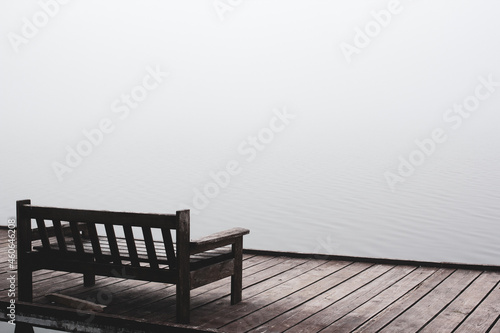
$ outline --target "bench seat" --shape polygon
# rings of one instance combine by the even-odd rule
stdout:
[[[210,250],[195,254],[190,256],[190,268],[193,270],[209,265],[216,262],[220,262],[231,258],[231,246],[224,246],[219,248]],[[153,241],[160,269],[169,269],[169,261],[162,241]],[[136,239],[136,243],[138,258],[142,267],[150,267],[147,249],[144,240]],[[117,237],[117,242],[121,260],[123,265],[131,265],[131,259],[128,253],[126,238]],[[106,236],[99,236],[103,258],[106,258],[106,262],[111,263],[113,258]],[[66,250],[70,256],[75,256],[77,252],[74,240],[70,238],[66,238]],[[92,245],[90,239],[82,239],[83,246],[85,252],[92,256]],[[39,240],[33,242],[33,249],[42,253],[46,253],[47,251]],[[54,255],[56,251],[60,251],[58,242],[50,242],[50,253],[46,255]],[[174,251],[176,251],[176,243],[173,243]]]

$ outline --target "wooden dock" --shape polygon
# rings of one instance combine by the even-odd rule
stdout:
[[[230,306],[230,287],[229,278],[192,290],[191,295],[191,322],[189,326],[175,324],[175,286],[166,284],[120,278],[118,271],[116,278],[97,277],[95,287],[84,287],[81,274],[59,272],[44,270],[34,273],[34,304],[17,303],[16,312],[18,322],[27,322],[37,326],[69,331],[88,332],[163,332],[387,332],[454,332],[459,333],[482,332],[500,333],[500,267],[449,264],[313,255],[245,250],[243,266],[243,302]],[[6,230],[0,230],[1,259],[0,266],[0,320],[7,320],[6,315],[8,283],[7,242]],[[104,312],[76,310],[49,302],[46,296],[52,292],[106,305]]]

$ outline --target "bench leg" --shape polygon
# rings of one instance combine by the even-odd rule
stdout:
[[[34,333],[34,330],[32,325],[25,323],[16,323],[14,333]]]
[[[83,279],[84,281],[84,286],[86,287],[90,287],[95,285],[95,274],[91,273],[84,273]]]
[[[30,266],[29,260],[27,259],[25,260],[28,262],[24,262],[18,266],[18,284],[19,282],[18,288],[19,300],[25,302],[33,302],[33,281],[32,272],[31,268],[25,266]]]
[[[177,323],[185,324],[189,324],[190,320],[190,288],[189,279],[177,282],[176,289],[176,300],[177,304],[176,311],[176,315]]]
[[[88,270],[87,268],[83,276],[84,284],[85,287],[95,286],[95,275],[93,272],[92,268],[89,268]],[[90,263],[94,262],[93,261],[93,258],[89,258],[91,259],[86,259],[84,260]]]
[[[235,304],[239,303],[242,299],[242,261],[243,237],[240,237],[232,246],[232,250],[234,257],[234,273],[231,277],[231,304]]]

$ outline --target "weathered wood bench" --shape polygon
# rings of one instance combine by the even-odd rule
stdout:
[[[190,241],[190,219],[189,210],[177,211],[175,215],[101,211],[32,206],[30,200],[17,201],[18,244],[19,301],[33,302],[32,272],[42,269],[82,273],[85,287],[95,284],[95,275],[116,277],[117,273],[128,278],[167,283],[176,285],[177,323],[189,323],[190,309],[190,290],[224,278],[231,276],[231,305],[240,302],[242,297],[242,258],[243,236],[250,231],[242,228],[235,228],[208,236],[196,241]],[[172,239],[171,230],[175,230],[175,244]],[[36,224],[37,228],[32,227],[32,220]]]

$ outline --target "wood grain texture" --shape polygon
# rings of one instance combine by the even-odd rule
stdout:
[[[55,293],[51,293],[46,295],[47,299],[53,302],[67,306],[71,308],[83,310],[90,310],[98,312],[103,312],[106,306],[98,304],[85,300],[65,295]]]
[[[437,314],[438,314],[464,290],[481,272],[466,270],[458,270],[452,274],[415,304],[385,327],[381,332],[388,333],[392,333],[404,331],[407,332],[415,332],[420,329]]]
[[[500,283],[497,282],[497,284],[491,292],[487,296],[478,306],[456,330],[455,333],[462,333],[475,332],[480,333],[488,331],[498,317],[500,313]]]
[[[419,332],[428,333],[451,332],[466,318],[483,299],[487,294],[491,292],[500,279],[500,274],[495,272],[483,272],[470,286],[450,304]]]
[[[191,254],[196,254],[208,250],[226,245],[233,244],[235,243],[237,239],[241,239],[243,235],[249,234],[249,230],[242,228],[234,228],[227,230],[216,233],[210,235],[191,242],[190,243]]]
[[[333,323],[324,331],[350,332],[363,324],[371,318],[415,287],[437,270],[436,268],[423,267],[419,267],[403,278],[379,294]]]
[[[500,333],[500,313],[499,316],[498,316],[495,324],[494,324],[489,332],[490,333]]]
[[[403,296],[380,312],[364,324],[352,332],[376,332],[381,329],[409,308],[415,304],[423,297],[432,290],[456,270],[444,269],[440,269],[434,273]]]
[[[239,309],[241,318],[221,327],[221,331],[246,331],[254,328],[264,321],[268,321],[279,316],[283,313],[283,309],[295,307],[312,298],[324,291],[330,289],[332,285],[340,283],[338,273],[352,263],[346,262],[324,262],[301,275],[294,278],[294,281],[287,281],[281,286],[281,290],[285,289],[288,285],[294,284],[294,288],[290,294],[286,295],[278,289],[273,292],[276,296],[269,298],[267,292],[261,293],[247,300],[249,304],[256,302],[260,306],[257,310],[245,315]],[[301,283],[303,283],[303,288],[297,288]],[[273,303],[272,301],[278,297],[282,297]],[[272,328],[271,324],[265,327]],[[353,270],[348,274],[354,274]],[[299,268],[304,270],[304,267]]]
[[[291,330],[297,332],[302,328],[310,327],[308,328],[315,331],[332,331],[331,325],[341,318],[350,313],[374,297],[386,290],[391,286],[405,277],[415,269],[415,267],[403,266],[396,269],[393,268],[350,294],[313,315],[302,322]]]

